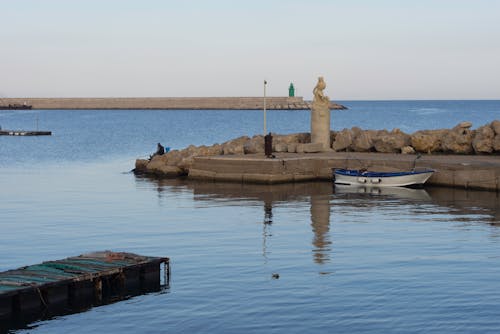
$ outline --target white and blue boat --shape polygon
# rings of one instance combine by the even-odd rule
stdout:
[[[388,187],[422,186],[432,175],[436,171],[432,169],[426,169],[397,172],[381,172],[369,171],[362,169],[358,170],[342,169],[334,169],[333,174],[334,184],[354,186],[365,186]]]

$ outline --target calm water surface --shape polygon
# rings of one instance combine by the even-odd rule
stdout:
[[[327,183],[307,183],[273,186],[207,183],[139,178],[129,173],[135,158],[150,153],[158,141],[175,148],[226,141],[240,135],[252,135],[260,132],[262,116],[260,112],[196,111],[17,111],[0,113],[0,124],[4,128],[33,128],[37,117],[41,128],[53,130],[54,136],[27,138],[0,137],[0,271],[103,249],[171,257],[172,279],[169,289],[78,313],[32,324],[18,333],[165,333],[237,333],[250,332],[273,333],[444,333],[497,333],[500,329],[500,201],[497,193],[431,188],[424,190],[396,190],[338,189]],[[351,110],[333,113],[332,124],[335,129],[354,126],[377,129],[398,127],[407,132],[429,128],[451,127],[463,120],[472,121],[476,127],[500,118],[500,101],[402,101],[398,102],[346,102]],[[281,133],[308,131],[308,112],[280,112],[269,113],[270,130]]]

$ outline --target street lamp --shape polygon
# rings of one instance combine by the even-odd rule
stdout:
[[[267,82],[268,81],[264,80],[264,93],[263,106],[264,124],[264,137],[267,133],[266,122],[266,88]]]

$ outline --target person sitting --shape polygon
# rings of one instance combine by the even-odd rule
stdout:
[[[157,145],[157,152],[156,150],[155,155],[161,155],[165,154],[165,150],[163,146],[159,143]]]
[[[150,156],[149,159],[150,160],[155,156],[160,155],[160,156],[165,154],[165,149],[159,142],[157,145],[157,149],[155,153]]]

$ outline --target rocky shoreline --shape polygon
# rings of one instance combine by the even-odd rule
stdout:
[[[331,131],[331,150],[339,152],[368,152],[414,154],[420,153],[433,154],[483,155],[500,153],[500,121],[496,120],[476,129],[471,129],[473,123],[463,122],[450,129],[422,130],[409,134],[405,133],[398,129],[389,130],[366,130],[356,127],[339,131]],[[195,157],[203,157],[229,155],[264,154],[264,138],[261,134],[252,137],[244,136],[223,143],[210,146],[197,146],[191,145],[183,150],[173,150],[165,154],[153,156],[150,160],[137,158],[134,171],[137,174],[144,174],[167,177],[187,176],[193,164]],[[273,134],[273,152],[304,153],[315,153],[323,151],[321,145],[311,143],[310,133],[297,133],[285,135]]]

